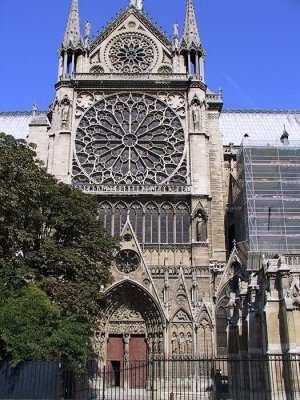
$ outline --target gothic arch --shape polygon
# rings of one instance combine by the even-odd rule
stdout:
[[[126,305],[140,314],[145,322],[148,334],[151,333],[161,333],[165,324],[165,319],[163,311],[160,304],[156,300],[145,288],[136,282],[128,280],[123,280],[116,283],[105,292],[105,297],[107,301],[107,306],[105,312],[105,316],[108,322],[110,317],[112,316],[115,311],[123,305]]]

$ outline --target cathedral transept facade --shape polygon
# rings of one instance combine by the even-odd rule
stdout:
[[[111,268],[114,284],[102,289],[108,301],[95,334],[95,351],[101,363],[113,362],[122,367],[132,360],[144,360],[151,356],[194,358],[241,351],[267,352],[272,333],[261,327],[266,323],[262,316],[266,301],[273,310],[280,308],[290,286],[284,277],[289,278],[298,297],[299,276],[289,268],[284,258],[274,258],[272,272],[267,266],[268,259],[257,259],[257,275],[251,272],[231,230],[234,208],[230,209],[232,181],[235,174],[237,148],[223,142],[220,119],[223,103],[222,91],[215,93],[209,90],[205,78],[205,51],[200,38],[193,0],[186,0],[184,29],[180,36],[177,23],[173,29],[173,40],[168,39],[145,14],[142,0],[133,0],[102,32],[92,39],[90,22],[86,22],[83,35],[80,29],[78,0],[73,0],[63,41],[59,51],[59,70],[55,98],[47,115],[34,114],[30,124],[28,140],[37,144],[37,156],[43,160],[49,173],[97,198],[99,203],[99,215],[106,229],[114,236],[121,238],[121,247]],[[271,304],[258,289],[267,286],[266,276],[282,282],[281,295],[274,286]],[[290,305],[292,315],[298,306]]]

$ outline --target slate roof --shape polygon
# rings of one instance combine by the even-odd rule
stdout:
[[[19,139],[20,138],[24,139],[27,137],[29,130],[29,124],[32,118],[32,112],[0,112],[0,132],[5,132],[3,133],[9,134]]]
[[[289,140],[294,141],[300,141],[300,110],[291,111],[285,110],[280,111],[264,110],[223,110],[220,119],[220,130],[223,135],[223,144],[228,146],[231,142],[236,146],[240,145],[246,133],[248,135],[250,140],[254,142],[264,141],[266,145],[268,142],[276,142],[280,143],[280,139],[285,129],[289,135]]]

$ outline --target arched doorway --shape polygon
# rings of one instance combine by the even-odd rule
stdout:
[[[127,280],[116,284],[108,290],[106,294],[107,306],[105,312],[105,319],[102,325],[105,331],[105,337],[103,353],[105,363],[109,372],[110,379],[109,386],[146,387],[148,371],[147,370],[147,360],[153,356],[164,356],[164,331],[163,314],[158,303],[149,292],[137,283]]]

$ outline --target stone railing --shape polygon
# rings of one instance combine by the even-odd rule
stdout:
[[[290,267],[300,267],[300,254],[296,254],[294,255],[288,254],[290,255],[284,255],[286,262],[286,264]]]
[[[65,76],[62,80],[67,80],[71,79],[79,81],[82,80],[103,80],[107,81],[110,80],[114,81],[119,80],[150,80],[148,79],[161,81],[168,80],[183,80],[183,81],[188,79],[188,74],[180,73],[139,73],[135,74],[117,73],[73,73],[75,74]]]
[[[207,93],[206,96],[206,100],[213,102],[213,101],[216,102],[222,102],[223,100],[223,91],[221,90],[219,90],[219,92],[215,94],[216,93]]]
[[[161,265],[149,265],[148,268],[149,268],[152,275],[164,275],[165,273],[166,267],[168,272],[169,276],[176,275],[176,277],[179,273],[181,267],[185,275],[192,275],[194,270],[198,278],[199,277],[205,277],[210,276],[210,268],[207,266],[197,266],[193,267],[190,265],[182,265],[178,264],[176,265],[169,265],[165,266]]]
[[[109,193],[118,194],[132,193],[145,194],[153,193],[176,194],[189,194],[191,191],[191,185],[161,185],[163,186],[155,185],[95,185],[92,184],[88,185],[77,185],[73,185],[78,188],[87,193],[96,194],[105,194]]]

